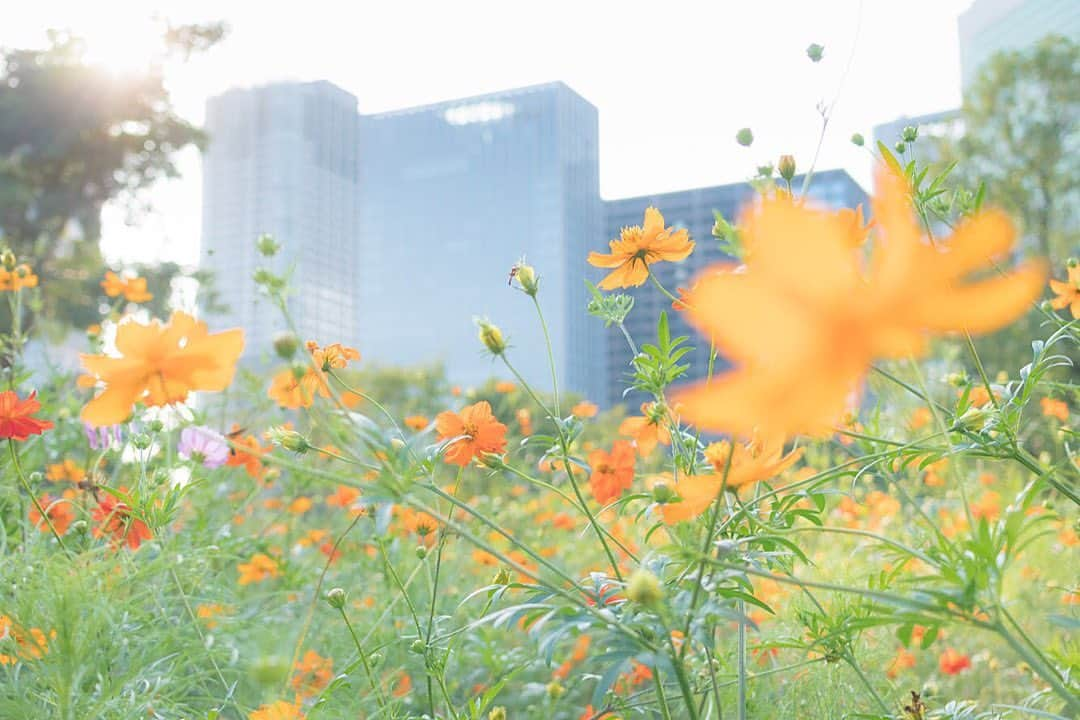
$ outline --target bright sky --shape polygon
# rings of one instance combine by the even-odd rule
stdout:
[[[180,113],[201,122],[205,100],[231,87],[288,79],[326,79],[357,95],[361,112],[375,112],[560,79],[599,107],[601,195],[612,198],[745,180],[760,165],[791,152],[802,171],[812,160],[821,125],[816,105],[838,99],[817,167],[845,167],[865,185],[870,173],[869,155],[848,142],[853,131],[870,137],[872,125],[904,115],[916,115],[956,106],[960,99],[956,18],[973,0],[908,0],[905,4],[875,0],[668,0],[664,2],[564,0],[521,1],[491,0],[360,2],[260,2],[109,0],[41,0],[23,4],[0,25],[0,47],[44,45],[46,28],[66,28],[88,39],[91,55],[117,69],[145,66],[157,23],[225,20],[233,30],[223,44],[183,66],[167,66],[167,78]],[[200,167],[196,152],[182,158],[183,178],[154,189],[155,212],[130,228],[117,210],[106,212],[104,248],[113,260],[142,261],[158,258],[192,262],[197,258],[200,222]],[[753,128],[756,143],[749,149],[736,145],[733,134],[744,125]],[[805,57],[805,47],[815,42],[825,46],[825,60],[815,65]]]

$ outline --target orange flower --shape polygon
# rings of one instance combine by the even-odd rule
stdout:
[[[0,614],[0,641],[10,640],[14,645],[16,655],[10,655],[0,652],[0,666],[13,665],[21,660],[34,660],[39,659],[48,652],[48,639],[56,637],[56,630],[51,631],[48,635],[39,628],[25,628],[6,615]]]
[[[499,381],[495,383],[494,388],[495,392],[502,394],[508,394],[514,392],[517,388],[515,383],[508,381]]]
[[[245,585],[278,577],[280,573],[279,565],[276,560],[263,553],[256,553],[248,563],[240,563],[238,567],[239,575],[238,584]]]
[[[411,676],[403,673],[399,680],[395,684],[392,690],[392,695],[397,698],[401,698],[406,696],[411,692],[412,686]]]
[[[951,647],[947,647],[942,653],[939,658],[939,668],[941,672],[947,675],[955,675],[973,666],[969,656],[959,652]]]
[[[971,510],[972,516],[976,519],[985,519],[991,523],[1000,516],[1001,508],[1001,498],[1000,494],[994,491],[986,491],[979,499],[979,500],[971,505]]]
[[[67,500],[53,497],[48,494],[44,494],[39,498],[39,502],[57,533],[64,536],[74,518],[75,514]],[[28,515],[30,522],[36,526],[42,532],[50,532],[48,526],[35,506],[31,504]]]
[[[348,508],[354,516],[363,513],[362,507],[358,507],[357,504],[361,496],[361,491],[353,487],[342,485],[338,485],[334,493],[326,498],[326,504],[331,507]]]
[[[610,453],[600,450],[593,451],[588,457],[588,463],[590,467],[589,486],[594,497],[600,504],[605,505],[617,498],[632,485],[634,477],[635,455],[633,447],[627,441],[615,440]]]
[[[305,720],[305,715],[302,711],[300,702],[290,703],[286,701],[277,701],[273,703],[263,705],[259,708],[248,715],[248,720]]]
[[[590,252],[587,262],[596,267],[614,269],[598,284],[601,289],[609,290],[643,285],[649,277],[649,267],[652,263],[662,261],[682,261],[693,251],[695,243],[689,239],[687,230],[682,229],[675,231],[671,228],[665,228],[663,215],[655,207],[645,209],[643,226],[623,227],[619,239],[609,241],[610,254]]]
[[[32,417],[41,408],[40,403],[36,398],[36,391],[31,392],[27,398],[21,400],[13,390],[0,391],[0,438],[21,441],[27,440],[30,435],[40,435],[46,430],[53,428],[53,423]]]
[[[1069,413],[1068,406],[1064,401],[1048,398],[1042,398],[1040,402],[1043,415],[1047,417],[1052,417],[1056,418],[1062,423],[1067,422]]]
[[[859,204],[855,209],[847,208],[842,208],[833,213],[838,221],[846,226],[847,230],[846,237],[852,247],[860,247],[865,244],[869,233],[875,222],[864,223],[863,204]]]
[[[489,453],[501,454],[505,452],[506,444],[505,436],[507,428],[494,417],[490,405],[486,400],[467,406],[458,413],[451,411],[444,411],[436,417],[437,440],[442,441],[449,441],[445,448],[445,459],[447,463],[465,466],[474,458]]]
[[[105,389],[85,406],[81,418],[93,427],[117,424],[127,419],[136,403],[141,401],[148,406],[160,406],[185,401],[190,392],[199,390],[218,391],[225,389],[232,381],[236,363],[244,347],[243,332],[239,328],[209,335],[206,324],[181,311],[175,311],[166,326],[155,320],[146,325],[131,321],[118,326],[116,341],[119,357],[81,354],[82,364],[90,374],[105,385]]]
[[[521,408],[516,411],[516,417],[521,434],[526,437],[532,434],[533,431],[531,415],[530,411],[526,408]]]
[[[332,369],[341,369],[346,367],[349,361],[359,361],[360,353],[354,348],[346,347],[339,343],[334,343],[321,348],[313,341],[308,341],[306,345],[316,366],[324,372],[328,372]]]
[[[916,663],[916,655],[905,648],[900,648],[895,657],[889,665],[886,672],[886,676],[890,679],[894,679],[903,671],[915,667]]]
[[[944,458],[929,464],[925,467],[924,484],[929,487],[939,487],[944,486],[946,482],[943,476],[948,466],[948,458]]]
[[[643,457],[648,457],[659,443],[670,447],[671,441],[670,432],[664,424],[666,412],[662,405],[655,403],[643,403],[640,408],[642,416],[629,417],[623,420],[618,429],[619,434],[633,438],[639,454]]]
[[[901,180],[885,173],[878,175],[882,190],[873,203],[879,239],[867,263],[851,246],[849,225],[832,213],[769,198],[743,215],[742,227],[748,254],[745,272],[727,272],[705,276],[691,296],[686,316],[736,364],[735,370],[679,392],[685,417],[705,430],[748,435],[756,426],[787,436],[801,433],[826,434],[846,410],[850,394],[857,388],[874,360],[923,353],[931,336],[954,331],[987,332],[1000,327],[1022,314],[1041,291],[1045,270],[1043,262],[1031,263],[1011,273],[975,281],[965,279],[1010,249],[1017,233],[1003,212],[984,211],[958,226],[951,238],[933,243],[925,240],[910,211],[910,202]]]
[[[977,385],[970,388],[968,395],[968,401],[972,407],[980,408],[987,405],[991,402],[991,395],[984,385]],[[995,391],[994,398],[998,400],[998,395]],[[960,389],[959,394],[964,392]]]
[[[439,523],[435,518],[426,513],[414,510],[408,507],[401,507],[399,517],[402,527],[406,532],[417,535],[425,545],[431,545],[435,539]]]
[[[53,482],[68,481],[76,484],[82,482],[86,477],[86,472],[73,461],[69,459],[65,459],[59,463],[48,465],[46,471],[46,479]]]
[[[311,366],[294,366],[281,371],[274,376],[268,391],[268,396],[277,402],[279,406],[291,409],[304,408],[312,406],[316,393],[324,398],[330,396],[329,388],[324,377]]]
[[[29,265],[21,264],[12,271],[0,267],[0,292],[12,292],[26,288],[38,287],[38,276],[35,275]]]
[[[404,418],[405,425],[411,429],[418,432],[426,428],[430,423],[430,419],[423,415],[412,415]]]
[[[1049,284],[1052,292],[1057,296],[1050,300],[1051,307],[1058,310],[1068,307],[1074,319],[1080,319],[1080,264],[1074,260],[1070,260],[1067,266],[1068,281],[1061,281],[1050,279]]]
[[[672,524],[698,517],[710,507],[724,486],[724,470],[728,467],[732,446],[729,441],[710,444],[705,451],[706,458],[713,465],[715,472],[711,474],[682,477],[675,488],[681,501],[661,505],[661,512],[666,523]],[[757,435],[748,443],[735,445],[727,473],[726,488],[735,490],[775,477],[790,467],[802,457],[803,447],[783,455],[783,439],[762,440]]]
[[[588,401],[581,401],[573,406],[571,413],[580,419],[585,419],[595,417],[598,412],[598,406],[595,404]]]
[[[109,492],[103,492],[97,506],[92,512],[92,519],[96,524],[92,532],[96,538],[111,534],[114,545],[126,544],[132,551],[138,549],[143,541],[151,539],[152,534],[146,524],[136,516],[130,507]],[[117,491],[122,495],[127,495],[127,489],[121,486]]]
[[[234,425],[233,430],[229,435],[232,445],[229,456],[226,462],[226,466],[243,466],[250,477],[257,479],[261,479],[265,471],[261,458],[270,450],[269,446],[262,446],[256,437],[250,435],[239,437],[239,428]]]
[[[912,413],[908,421],[909,429],[916,431],[928,425],[932,419],[932,414],[928,407],[919,407]]]
[[[298,698],[307,698],[315,696],[325,688],[333,677],[333,659],[323,657],[309,649],[302,658],[296,662],[294,669],[296,673],[291,680],[291,686],[296,692]]]
[[[294,499],[288,506],[288,513],[295,515],[301,515],[310,510],[313,505],[313,503],[310,498],[302,496]]]
[[[101,286],[108,297],[116,297],[123,295],[126,300],[133,303],[144,303],[149,301],[153,298],[153,294],[147,292],[147,282],[145,278],[136,277],[128,278],[121,277],[112,271],[106,271],[105,279],[101,282]]]

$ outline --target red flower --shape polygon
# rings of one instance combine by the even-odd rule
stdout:
[[[137,550],[143,541],[151,539],[152,535],[146,524],[135,516],[128,505],[109,493],[103,493],[103,497],[99,501],[98,506],[92,511],[92,518],[97,525],[93,531],[94,537],[101,537],[107,534],[112,536],[114,543],[119,544],[124,543],[133,550]],[[126,494],[126,488],[120,488],[119,492]]]
[[[31,393],[26,399],[20,400],[14,391],[9,390],[0,392],[0,438],[21,441],[27,440],[30,435],[35,434],[39,435],[53,427],[53,422],[40,420],[30,416],[40,410],[40,404],[36,399],[36,391]]]

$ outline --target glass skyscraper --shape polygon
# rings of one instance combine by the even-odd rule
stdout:
[[[268,267],[281,274],[291,270],[289,307],[304,341],[359,343],[356,292],[359,203],[359,120],[355,97],[327,82],[273,84],[265,87],[232,90],[207,102],[206,128],[210,139],[204,156],[201,266],[214,274],[214,289],[226,311],[225,317],[211,320],[216,327],[243,326],[247,335],[245,357],[252,358],[268,351],[273,335],[287,326],[279,311],[258,292],[252,277],[256,267]],[[256,237],[269,232],[284,246],[279,256],[269,260],[256,253]]]
[[[560,385],[598,401],[606,391],[603,325],[587,315],[585,277],[598,278],[584,260],[603,232],[598,176],[598,120],[596,108],[562,83],[553,83],[361,117],[360,148],[362,172],[358,291],[360,350],[371,362],[397,365],[442,361],[452,381],[464,384],[478,383],[494,374],[509,378],[507,369],[484,356],[473,321],[474,316],[487,317],[501,328],[511,344],[511,359],[528,381],[545,390],[551,385],[542,331],[530,298],[508,287],[508,273],[522,255],[541,275],[539,299],[548,322]]]
[[[747,182],[653,195],[605,201],[606,239],[617,238],[623,227],[642,224],[645,208],[652,206],[660,210],[667,226],[687,229],[697,246],[686,260],[676,263],[661,262],[653,266],[654,275],[673,294],[680,287],[686,287],[702,269],[728,257],[721,252],[718,241],[712,237],[715,209],[731,222],[735,221],[741,208],[753,199],[754,191]],[[667,312],[672,337],[689,336],[688,345],[695,347],[680,362],[690,365],[681,382],[704,378],[708,370],[709,344],[684,319],[682,313],[673,310],[671,301],[650,283],[621,291],[634,297],[635,304],[624,325],[637,345],[656,342],[657,319],[661,311]],[[632,376],[633,352],[621,332],[615,327],[606,330],[609,385],[604,400],[609,406],[626,401],[635,412],[639,403],[648,398],[641,394],[624,394]],[[869,214],[866,192],[844,170],[828,170],[814,173],[808,195],[821,206],[833,208],[864,206],[864,213]],[[713,368],[717,372],[727,366],[722,357]],[[607,242],[597,241],[595,249],[606,250]],[[797,189],[801,186],[802,178],[798,176],[792,183]],[[730,312],[742,312],[741,308],[731,308]]]

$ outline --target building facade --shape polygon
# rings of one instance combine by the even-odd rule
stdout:
[[[359,119],[355,97],[327,82],[273,84],[265,87],[232,90],[207,102],[206,127],[210,140],[204,155],[201,267],[213,273],[213,290],[226,313],[214,325],[244,327],[246,334],[245,358],[250,360],[270,352],[273,335],[287,327],[284,317],[258,290],[251,276],[259,266],[290,275],[289,309],[303,340],[359,344],[356,291],[359,202]],[[255,250],[258,235],[269,233],[284,246],[277,257],[267,260]]]
[[[962,85],[966,90],[977,76],[980,68],[994,53],[1005,50],[1021,50],[1034,45],[1048,34],[1056,34],[1080,41],[1080,3],[1075,0],[976,0],[959,18],[958,28]]]
[[[596,400],[606,390],[602,325],[586,314],[586,277],[598,277],[584,262],[588,251],[602,234],[602,205],[599,194],[597,109],[562,83],[554,83],[361,117],[362,199],[357,292],[362,353],[371,362],[396,365],[442,361],[452,381],[471,385],[494,375],[509,377],[508,369],[484,356],[472,318],[487,317],[509,337],[511,360],[528,381],[545,390],[551,383],[542,330],[530,298],[508,287],[508,273],[521,256],[537,269],[541,279],[539,299],[548,324],[560,386]]]
[[[694,251],[686,260],[676,263],[659,263],[653,266],[655,277],[673,294],[680,287],[686,287],[699,272],[710,265],[728,259],[712,236],[715,210],[731,221],[737,218],[739,210],[753,199],[754,191],[747,182],[667,193],[605,201],[606,239],[617,238],[623,227],[642,224],[645,208],[652,206],[660,209],[668,226],[687,229],[696,244]],[[708,372],[709,346],[685,320],[682,313],[672,310],[672,301],[651,284],[622,291],[634,297],[634,306],[625,323],[626,329],[637,346],[656,342],[657,320],[661,311],[667,312],[672,337],[689,336],[688,344],[695,348],[680,361],[690,366],[682,381],[702,380]],[[604,399],[607,406],[625,402],[635,411],[639,403],[647,399],[643,394],[627,392],[633,373],[633,351],[623,334],[616,328],[606,330],[609,386]],[[854,207],[867,202],[867,195],[845,170],[828,170],[813,174],[808,195],[819,205],[831,208]],[[714,372],[727,367],[726,361],[720,357],[714,365]],[[596,249],[607,247],[605,241],[596,243]],[[797,177],[793,184],[799,188],[803,179]]]

